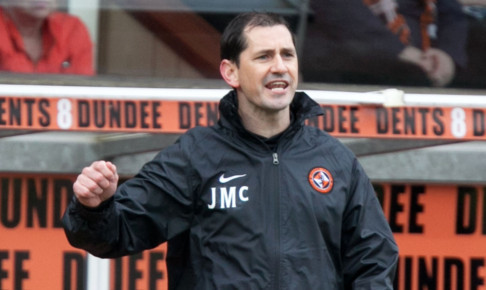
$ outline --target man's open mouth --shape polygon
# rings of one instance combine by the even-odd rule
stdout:
[[[267,88],[273,91],[280,91],[285,90],[288,86],[288,82],[278,80],[280,81],[273,81],[267,84],[266,87]]]

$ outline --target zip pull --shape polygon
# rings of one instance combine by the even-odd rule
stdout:
[[[272,154],[273,158],[273,163],[274,165],[278,165],[279,164],[278,155],[277,153],[274,153]]]

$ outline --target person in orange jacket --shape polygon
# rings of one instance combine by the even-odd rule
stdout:
[[[80,19],[72,15],[57,11],[57,0],[4,0],[0,9],[0,71],[6,71],[18,73],[39,73],[62,74],[94,75],[93,58],[93,44],[87,29]]]

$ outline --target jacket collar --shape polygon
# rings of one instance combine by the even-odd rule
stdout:
[[[296,92],[292,102],[290,105],[290,111],[292,115],[291,124],[286,131],[295,131],[303,126],[305,120],[323,114],[322,109],[318,103],[313,100],[304,92]],[[236,91],[232,90],[222,98],[219,105],[220,115],[220,119],[219,123],[226,128],[235,128],[239,133],[252,134],[243,127],[238,111],[238,103]]]

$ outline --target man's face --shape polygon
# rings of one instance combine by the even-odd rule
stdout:
[[[250,104],[258,109],[268,111],[276,111],[287,109],[293,98],[298,82],[298,61],[296,51],[290,31],[283,24],[269,27],[255,27],[247,28],[244,32],[246,36],[248,46],[240,55],[240,60],[239,67],[236,68],[237,80],[235,87],[239,95],[239,99],[243,98]]]
[[[39,19],[44,19],[53,11],[57,8],[57,0],[9,0],[9,6],[15,9],[16,13],[26,16]]]

